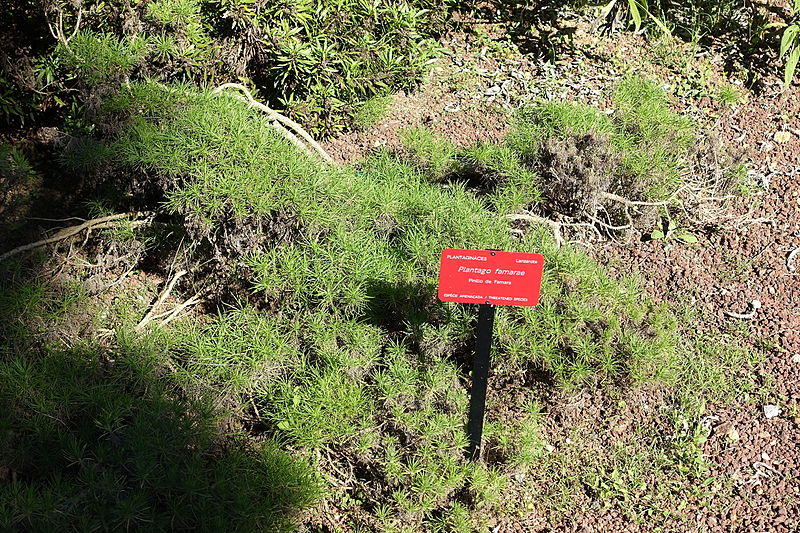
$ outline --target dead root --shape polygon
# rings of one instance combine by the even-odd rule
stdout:
[[[73,226],[63,229],[51,237],[18,247],[0,255],[0,261],[2,261],[24,252],[58,242],[85,231],[89,232],[100,229],[107,229],[124,225],[128,225],[139,226],[147,224],[148,220],[132,220],[134,219],[152,216],[151,212],[136,212],[134,213],[126,213],[106,216],[86,221],[79,225]]]
[[[273,121],[272,124],[281,134],[303,151],[312,155],[316,152],[323,160],[329,163],[333,163],[333,159],[299,124],[255,99],[247,88],[243,85],[236,83],[225,83],[216,88],[211,92],[218,95],[227,89],[234,89],[239,91],[245,95],[232,94],[231,96],[248,104],[248,106],[258,109],[266,113],[268,120]]]
[[[524,213],[506,215],[506,218],[513,221],[520,221],[531,222],[548,226],[551,228],[556,245],[560,247],[567,243],[563,236],[563,228],[582,228],[587,230],[596,237],[595,240],[603,240],[603,235],[596,226],[590,223],[582,222],[568,222],[558,221],[542,217],[531,213],[526,212]],[[571,242],[591,246],[590,244],[579,239]]]
[[[175,285],[180,278],[187,274],[187,270],[181,270],[176,272],[149,311],[136,326],[136,330],[142,330],[147,324],[153,320],[157,308],[162,305],[169,296]]]
[[[205,301],[202,297],[206,291],[202,290],[196,292],[193,296],[186,300],[161,313],[156,313],[157,309],[164,305],[179,280],[189,272],[182,269],[175,273],[150,309],[134,329],[141,331],[149,324],[156,321],[160,321],[159,325],[163,326],[178,318],[184,310]]]
[[[557,246],[562,246],[565,242],[563,232],[564,228],[584,229],[583,238],[577,238],[576,243],[591,246],[587,239],[598,240],[617,240],[621,233],[639,229],[647,229],[647,215],[652,216],[655,208],[661,208],[668,213],[678,210],[681,218],[696,226],[706,226],[713,224],[718,226],[739,227],[755,223],[775,223],[770,219],[752,218],[752,211],[742,214],[735,214],[730,206],[730,201],[739,198],[735,195],[715,193],[715,188],[691,183],[686,183],[663,201],[644,201],[632,200],[607,191],[599,192],[596,197],[601,201],[595,203],[592,210],[584,209],[571,215],[556,210],[546,217],[529,212],[507,215],[509,220],[532,222],[551,226]],[[614,204],[621,208],[613,208]]]
[[[63,47],[67,52],[72,53],[69,43],[78,33],[82,19],[83,11],[82,2],[78,8],[75,25],[72,32],[69,37],[66,36],[64,30],[64,13],[63,9],[59,8],[56,10],[57,14],[57,18],[56,22],[52,23],[48,20],[48,28],[51,34]]]

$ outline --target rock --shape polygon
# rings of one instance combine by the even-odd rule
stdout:
[[[714,434],[717,435],[723,436],[732,442],[736,442],[740,440],[740,436],[738,432],[735,428],[731,423],[722,423],[714,428]]]
[[[767,419],[771,419],[777,417],[781,414],[781,410],[778,406],[774,405],[764,405],[763,410],[764,414]]]
[[[791,140],[792,135],[790,132],[786,131],[779,131],[774,134],[774,140],[778,143],[783,144]]]
[[[792,356],[791,361],[794,363],[800,363],[800,353],[797,353]]]

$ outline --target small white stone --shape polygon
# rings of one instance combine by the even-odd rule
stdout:
[[[781,410],[778,406],[774,405],[763,405],[763,411],[766,418],[769,419],[775,418],[781,414]]]
[[[555,447],[553,445],[549,444],[547,444],[546,446],[545,444],[545,448],[548,452],[552,452],[555,451]]]
[[[791,361],[795,363],[800,363],[800,353],[797,353],[792,356]]]
[[[787,142],[791,140],[792,134],[788,131],[779,131],[774,134],[773,139],[778,143],[782,144]]]

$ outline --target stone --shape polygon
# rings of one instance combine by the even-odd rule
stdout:
[[[774,134],[774,140],[778,143],[783,144],[791,140],[792,135],[790,132],[786,131],[779,131]]]
[[[767,419],[771,419],[777,417],[781,414],[781,410],[778,406],[769,404],[763,406],[763,411],[764,415]]]
[[[714,428],[714,434],[725,437],[727,439],[732,442],[736,442],[740,440],[740,436],[738,432],[734,426],[730,423],[722,423]]]
[[[800,363],[800,353],[797,353],[792,356],[791,361],[794,363]]]

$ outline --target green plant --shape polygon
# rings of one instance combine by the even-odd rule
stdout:
[[[716,98],[723,106],[730,107],[742,103],[746,101],[746,93],[739,88],[729,83],[725,83],[716,91]]]
[[[440,0],[416,0],[412,2],[364,2],[356,0],[327,0],[315,3],[304,1],[273,3],[259,9],[249,0],[217,0],[212,3],[217,14],[228,13],[218,21],[236,35],[249,32],[264,36],[263,45],[255,47],[246,42],[242,43],[242,60],[263,67],[251,75],[268,94],[278,100],[289,114],[302,120],[312,132],[327,135],[344,129],[349,107],[393,90],[411,87],[426,71],[437,50],[433,37],[441,31],[447,11]]]
[[[683,171],[688,165],[692,146],[695,142],[694,126],[689,119],[670,110],[668,97],[659,83],[640,77],[628,77],[616,84],[611,95],[614,108],[613,115],[584,104],[549,102],[525,109],[518,113],[508,145],[524,165],[535,171],[537,188],[541,193],[539,202],[532,194],[527,206],[555,218],[566,216],[590,222],[605,231],[625,230],[636,224],[630,207],[672,203],[683,182]]]
[[[70,42],[68,46],[60,46],[59,52],[66,67],[72,69],[85,81],[92,86],[111,85],[126,79],[137,64],[144,59],[147,53],[147,39],[139,36],[120,38],[111,34],[95,34],[83,31],[79,31]]]
[[[639,32],[642,26],[643,16],[656,25],[664,34],[669,35],[670,31],[661,19],[653,14],[649,9],[647,0],[612,0],[602,8],[600,12],[600,17],[606,21],[606,25],[612,29],[618,25],[620,20],[624,20],[626,25],[634,24],[634,32]]]
[[[664,111],[664,96],[650,87],[632,85],[617,93],[618,110],[613,119],[588,108],[541,106],[525,128],[537,137],[461,150],[423,129],[412,132],[404,155],[378,151],[356,167],[326,166],[299,152],[254,111],[235,99],[178,86],[133,82],[103,102],[103,111],[122,118],[125,129],[107,141],[109,164],[129,172],[145,172],[162,200],[162,217],[185,222],[194,242],[177,259],[204,266],[192,279],[174,287],[173,299],[210,280],[221,289],[213,311],[137,332],[118,324],[136,324],[163,290],[163,283],[136,284],[100,317],[98,327],[114,328],[115,369],[125,361],[138,370],[137,383],[154,392],[165,390],[150,384],[148,376],[157,376],[172,398],[187,398],[177,409],[182,413],[224,413],[234,431],[252,432],[301,463],[312,462],[330,505],[357,523],[363,515],[401,526],[482,530],[489,518],[516,512],[509,507],[528,505],[538,492],[519,489],[537,481],[547,489],[535,505],[556,513],[580,504],[589,486],[607,492],[606,501],[630,504],[637,515],[653,508],[643,496],[658,493],[643,471],[667,477],[675,466],[653,431],[641,439],[653,447],[636,448],[633,440],[610,456],[577,442],[556,448],[541,392],[616,394],[645,385],[672,394],[686,375],[687,390],[729,390],[731,360],[722,367],[716,350],[697,351],[703,363],[687,363],[679,317],[646,301],[633,280],[615,280],[586,255],[569,246],[557,246],[546,227],[512,234],[500,208],[537,200],[539,187],[534,165],[544,138],[572,138],[570,119],[604,129],[619,142],[634,138],[646,150],[651,143],[680,137],[680,122]],[[444,304],[435,298],[440,250],[449,247],[537,250],[547,257],[540,305],[536,308],[506,308],[496,315],[495,372],[499,383],[535,373],[543,376],[541,388],[521,386],[512,400],[489,403],[485,441],[487,465],[465,461],[468,362],[474,341],[474,310],[464,305]],[[285,506],[304,506],[307,476],[298,488],[289,487]],[[28,327],[19,303],[6,314],[22,318],[21,332]],[[116,433],[115,417],[109,417],[101,429]],[[33,287],[29,300],[40,301],[45,297]],[[650,429],[665,421],[653,414]]]
[[[4,76],[0,76],[0,112],[5,122],[10,123],[14,121],[19,121],[22,125],[32,120],[35,115],[30,96],[28,95],[9,79]]]
[[[432,180],[443,180],[458,169],[459,165],[457,160],[455,147],[452,143],[441,136],[424,127],[414,127],[404,130],[401,134],[401,138],[404,144],[410,151],[413,159],[419,168],[429,174]]]
[[[650,239],[655,240],[662,240],[666,242],[677,240],[687,243],[697,243],[697,237],[680,228],[676,222],[669,218],[663,218],[661,222],[661,226],[650,233]]]
[[[793,0],[791,7],[793,22],[785,27],[782,34],[779,52],[779,58],[786,56],[786,62],[784,68],[784,88],[788,87],[792,81],[798,61],[800,58],[800,24],[794,20],[800,12],[800,0]]]
[[[13,230],[24,210],[38,194],[41,182],[41,178],[35,170],[28,156],[20,145],[11,145],[0,142],[0,213],[7,221],[5,230]]]
[[[361,130],[365,130],[375,125],[387,115],[391,101],[391,96],[376,96],[362,103],[354,114],[352,119],[355,126]]]
[[[161,372],[158,338],[145,338],[122,325],[112,350],[89,339],[76,339],[68,332],[87,326],[104,314],[76,287],[54,286],[34,278],[40,263],[4,265],[0,295],[0,335],[3,339],[0,375],[3,385],[0,389],[0,458],[15,480],[0,484],[0,528],[50,530],[57,526],[83,530],[147,528],[152,530],[183,529],[217,531],[232,527],[245,531],[271,530],[288,532],[293,524],[292,509],[308,506],[319,492],[308,465],[291,457],[272,441],[255,444],[235,435],[220,435],[216,428],[218,411],[204,400],[176,395],[178,383]],[[111,322],[120,317],[105,316]],[[113,357],[114,365],[104,364]]]

